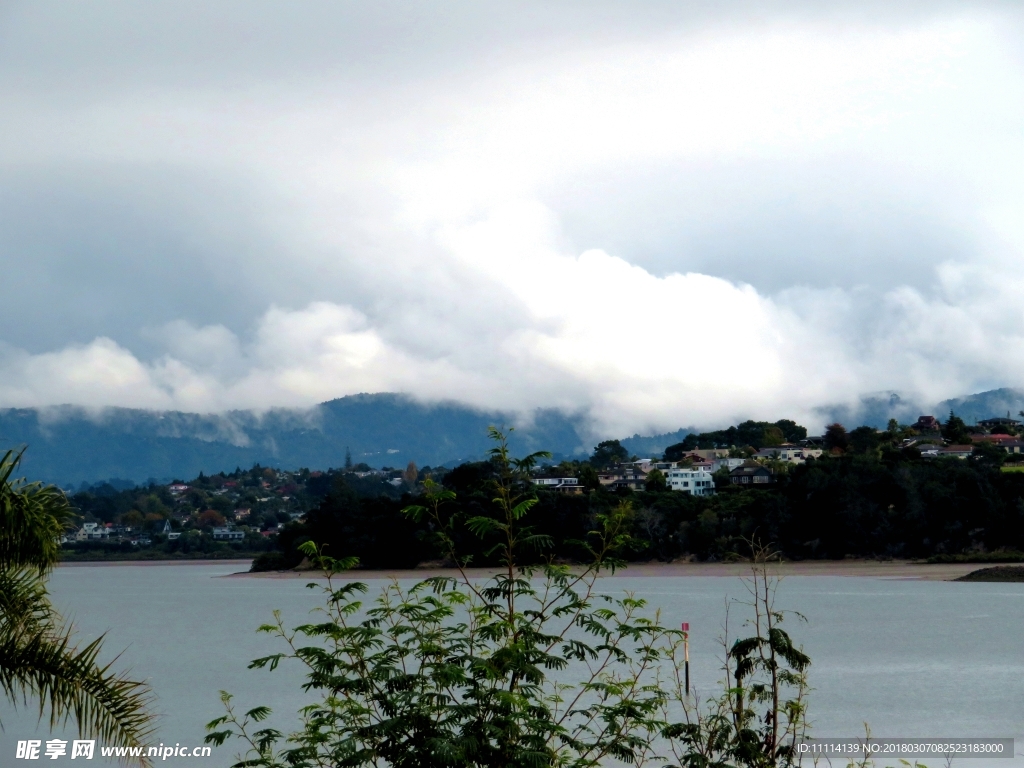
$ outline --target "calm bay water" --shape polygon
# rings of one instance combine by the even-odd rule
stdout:
[[[811,716],[816,736],[859,736],[866,721],[875,735],[897,737],[1016,737],[1019,755],[1015,760],[972,761],[993,767],[1024,764],[1024,584],[979,584],[844,577],[790,576],[780,586],[778,605],[805,614],[808,623],[789,620],[789,631],[811,656]],[[109,652],[124,650],[120,662],[149,680],[158,696],[160,742],[201,745],[204,723],[222,713],[217,691],[225,689],[235,694],[240,710],[267,703],[281,714],[283,727],[304,702],[298,670],[247,671],[248,660],[279,650],[272,639],[254,632],[278,608],[289,626],[304,622],[320,597],[300,579],[220,578],[240,568],[237,564],[67,567],[56,571],[50,584],[57,606],[89,637],[106,631]],[[746,594],[740,580],[727,577],[618,577],[602,580],[600,590],[614,594],[630,589],[662,609],[669,623],[690,622],[692,677],[699,691],[715,693],[725,599]],[[0,734],[0,765],[14,765],[16,739],[51,737],[29,712],[13,713],[2,703],[3,730]],[[233,750],[226,746],[207,759],[168,758],[167,764],[229,765]]]

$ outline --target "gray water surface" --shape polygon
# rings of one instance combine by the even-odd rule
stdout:
[[[1019,753],[1024,747],[1024,584],[981,584],[846,577],[789,576],[780,585],[778,604],[806,615],[806,623],[788,618],[786,628],[812,658],[810,710],[815,736],[862,736],[866,721],[875,735],[897,737],[1016,737]],[[300,692],[301,671],[286,666],[273,673],[247,670],[249,660],[281,649],[271,637],[254,632],[280,608],[288,625],[303,623],[320,598],[302,579],[221,578],[241,568],[238,564],[173,564],[148,566],[120,565],[58,568],[50,583],[56,605],[88,638],[106,631],[109,655],[124,650],[119,662],[150,682],[158,697],[156,709],[162,713],[157,740],[191,746],[202,744],[205,723],[222,713],[218,690],[234,692],[241,710],[265,703],[281,715],[278,724],[288,727],[296,710],[309,699]],[[716,693],[722,649],[719,642],[726,598],[746,595],[740,580],[729,577],[616,577],[600,581],[599,590],[614,594],[629,590],[662,608],[666,623],[690,622],[693,681],[702,695]],[[13,765],[17,739],[52,737],[28,712],[13,713],[1,702],[0,766]],[[209,758],[169,758],[166,764],[229,765],[234,752],[228,745]],[[971,762],[996,768],[1024,763],[1024,759]],[[63,757],[46,765],[78,765]],[[731,620],[735,625],[740,615],[734,608]]]

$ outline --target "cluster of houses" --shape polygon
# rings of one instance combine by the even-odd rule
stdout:
[[[747,459],[730,458],[728,449],[695,450],[678,461],[644,459],[620,463],[599,473],[598,478],[601,485],[612,490],[623,488],[642,490],[646,488],[650,473],[656,469],[663,475],[670,490],[698,496],[712,495],[715,489],[713,474],[723,469],[728,470],[730,483],[742,486],[767,485],[775,482],[775,475],[769,464],[774,461],[800,465],[809,458],[819,458],[824,451],[823,437],[810,437],[797,444],[783,444],[761,449]],[[942,424],[933,416],[922,416],[911,426],[917,435],[903,441],[904,447],[915,446],[923,458],[942,457],[968,458],[979,443],[991,443],[1014,455],[1024,454],[1024,442],[1018,434],[1022,422],[1008,416],[979,420],[970,436],[971,444],[950,444],[941,437]],[[541,477],[534,478],[535,485],[551,490],[569,494],[581,494],[585,490],[577,477]]]
[[[178,539],[183,532],[172,530],[170,520],[164,520],[155,524],[145,532],[131,526],[124,526],[108,523],[86,522],[78,530],[64,538],[62,542],[108,541],[113,542],[127,542],[136,546],[150,546],[153,542],[152,535],[164,536],[168,540]],[[214,540],[229,542],[241,542],[245,537],[245,532],[232,526],[212,527],[211,535]]]
[[[709,496],[715,493],[714,474],[727,469],[730,483],[747,487],[770,485],[776,480],[772,465],[779,462],[795,465],[823,455],[823,437],[809,437],[796,444],[788,443],[761,449],[748,458],[729,457],[730,450],[725,448],[693,450],[675,462],[650,458],[619,463],[598,473],[599,485],[611,489],[644,490],[655,469],[661,474],[669,490],[696,496]],[[952,444],[942,438],[942,424],[933,416],[922,416],[911,426],[915,435],[903,440],[904,447],[914,446],[924,458],[943,457],[968,458],[978,444],[989,443],[1024,459],[1024,442],[1020,435],[1022,422],[1007,415],[978,421],[969,435],[970,443]],[[108,523],[87,522],[77,531],[67,536],[64,541],[100,541],[127,542],[140,546],[150,546],[154,534],[173,541],[183,534],[173,529],[168,519],[147,526],[146,530]],[[297,487],[292,474],[278,472],[260,481],[258,503],[277,499],[286,503]],[[251,509],[239,507],[229,514],[230,523],[213,528],[210,534],[216,541],[239,542],[245,538],[245,531],[236,526],[248,525]],[[582,494],[585,488],[577,477],[558,477],[539,475],[532,480],[536,485],[559,493]],[[372,470],[361,464],[349,471],[359,476],[380,475],[396,484],[404,483],[399,470]],[[208,492],[215,496],[227,494],[237,498],[239,481],[221,476],[206,481],[216,480],[220,487]],[[179,503],[192,487],[183,483],[173,483],[167,489]],[[279,522],[275,529],[259,531],[263,536],[274,535],[285,526]],[[293,510],[288,513],[293,520],[302,518],[303,513]],[[315,479],[324,473],[315,470],[308,476]]]
[[[976,445],[984,443],[995,445],[1011,455],[1021,455],[1024,444],[1018,433],[1022,421],[1011,418],[1009,414],[1005,417],[994,417],[978,421],[974,432],[969,434],[970,444],[949,444],[941,438],[941,423],[933,416],[922,416],[911,426],[919,435],[904,441],[904,447],[915,446],[920,452],[923,458],[945,457],[966,458],[972,455]]]
[[[153,536],[160,536],[170,541],[180,538],[183,532],[179,530],[172,530],[171,520],[165,519],[148,525],[145,529],[139,526],[120,525],[113,523],[86,522],[76,531],[64,537],[61,543],[74,542],[99,541],[117,543],[129,543],[135,546],[150,546],[153,542]],[[245,539],[245,531],[237,528],[233,525],[214,526],[209,533],[214,540],[228,542],[239,542]],[[242,524],[252,511],[248,507],[234,510],[233,516],[236,523]],[[179,493],[189,489],[187,485],[171,486],[173,493]],[[301,514],[292,514],[293,519],[301,518]],[[276,534],[277,530],[263,533]]]
[[[152,542],[151,534],[164,535],[171,539],[180,537],[180,532],[171,532],[170,521],[166,520],[154,525],[147,533],[129,526],[116,525],[112,523],[85,522],[82,527],[72,534],[63,538],[62,543],[70,541],[74,542],[95,541],[126,541],[137,546],[149,546]]]
[[[697,496],[709,496],[715,493],[714,473],[724,469],[728,471],[730,482],[737,485],[763,485],[775,482],[774,472],[765,464],[769,460],[800,464],[810,457],[818,457],[823,453],[820,448],[791,444],[762,449],[748,459],[729,457],[729,449],[694,450],[677,461],[645,459],[619,463],[599,473],[598,480],[602,486],[611,490],[624,489],[645,490],[651,472],[657,470],[664,477],[667,489]],[[570,494],[581,494],[585,489],[577,477],[537,477],[532,482],[545,489]]]

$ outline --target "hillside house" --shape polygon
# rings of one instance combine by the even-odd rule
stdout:
[[[997,429],[1011,429],[1015,431],[1021,423],[1020,421],[1009,417],[1009,413],[1006,417],[994,417],[978,421],[978,425],[990,431]]]
[[[547,490],[554,491],[571,495],[582,494],[584,490],[583,486],[579,482],[578,478],[572,477],[559,477],[557,478],[535,478],[532,482],[536,485]]]
[[[730,471],[740,466],[744,463],[745,459],[739,458],[731,458],[726,457],[714,459],[711,463],[712,465],[710,471],[713,473],[723,469]]]
[[[775,483],[775,478],[771,470],[753,461],[747,461],[743,464],[730,472],[730,483],[739,485],[750,486],[761,486]]]
[[[578,478],[572,477],[540,477],[538,478],[533,478],[532,482],[536,485],[543,487],[554,487],[562,485],[571,485],[578,484]]]
[[[624,464],[603,472],[598,475],[601,484],[612,489],[627,488],[634,490],[645,490],[647,473],[634,464]]]
[[[622,462],[617,466],[624,467],[634,467],[647,474],[656,465],[658,460],[651,458],[646,459],[639,459],[635,461],[626,462]]]
[[[75,536],[75,541],[98,540],[107,540],[110,535],[110,530],[101,524],[93,522],[83,523],[82,528],[78,530]]]
[[[236,541],[241,542],[244,538],[244,532],[227,527],[213,527],[212,538],[215,540],[232,542],[230,541]]]
[[[669,470],[666,474],[666,479],[669,489],[697,496],[714,495],[714,482],[711,472],[705,469],[689,468],[677,468]]]
[[[712,461],[715,459],[728,457],[729,452],[729,448],[716,448],[712,449],[694,449],[689,455],[698,457],[708,461]]]
[[[712,471],[713,463],[713,459],[704,457],[699,453],[695,452],[685,456],[679,464],[679,468],[687,468],[687,464],[693,469],[710,472]]]
[[[980,433],[976,434],[970,434],[971,443],[978,443],[987,442],[999,445],[1019,440],[1020,438],[1016,436],[1007,434],[985,434]]]
[[[821,449],[790,444],[783,444],[781,445],[764,448],[758,451],[754,457],[758,459],[771,459],[788,462],[794,464],[803,464],[807,458],[815,458],[820,457],[822,453]]]

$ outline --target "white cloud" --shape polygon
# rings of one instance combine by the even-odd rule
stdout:
[[[168,408],[174,401],[155,379],[152,369],[110,339],[98,338],[87,345],[68,347],[57,352],[30,355],[20,350],[7,348],[0,364],[0,397],[6,406],[21,407],[60,404],[68,402],[89,406],[120,405],[127,407]]]
[[[987,386],[1024,383],[1022,243],[1024,79],[1013,34],[1020,20],[1011,10],[964,6],[869,21],[813,16],[797,4],[775,21],[701,15],[617,31],[613,23],[558,40],[519,27],[491,50],[458,38],[450,55],[436,41],[373,67],[373,46],[357,45],[350,61],[323,50],[304,64],[250,78],[230,51],[206,74],[151,67],[81,94],[8,77],[0,126],[0,165],[14,178],[57,185],[67,200],[51,206],[45,190],[2,222],[9,278],[0,288],[0,313],[7,350],[0,362],[0,405],[87,404],[214,410],[308,404],[354,392],[396,390],[499,408],[558,407],[589,412],[601,431],[626,432],[717,424],[748,416],[812,419],[815,406],[852,401],[862,392],[894,388],[936,399]],[[0,192],[17,202],[26,198],[1,180]]]
[[[859,394],[885,383],[935,399],[985,380],[1024,379],[1024,312],[1018,302],[1024,288],[948,267],[942,273],[951,298],[969,291],[968,301],[929,300],[912,289],[895,289],[872,307],[874,335],[866,340],[849,334],[850,327],[860,327],[858,299],[842,291],[807,291],[777,301],[715,277],[697,274],[656,276],[600,250],[577,256],[550,254],[538,265],[522,265],[516,285],[535,320],[526,327],[511,328],[487,357],[418,356],[368,326],[366,318],[352,308],[319,301],[294,312],[274,307],[266,313],[248,344],[221,327],[193,328],[176,323],[162,330],[170,352],[147,364],[108,339],[39,356],[10,352],[0,370],[4,385],[0,395],[9,405],[46,405],[67,401],[94,407],[113,405],[201,410],[278,405],[301,406],[360,391],[401,390],[434,400],[453,396],[480,407],[528,409],[535,406],[589,409],[598,433],[625,433],[634,429],[662,429],[690,422],[715,424],[746,416],[790,415],[815,425],[814,405],[854,401]]]

